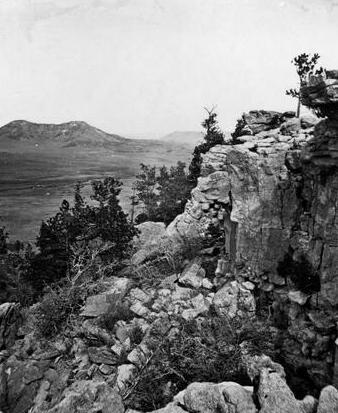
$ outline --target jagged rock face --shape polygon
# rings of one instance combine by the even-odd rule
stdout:
[[[21,317],[19,309],[19,305],[15,303],[4,303],[0,305],[0,351],[5,350],[14,344],[16,338],[16,334],[19,327],[21,321]],[[1,352],[0,354],[0,363],[1,361]]]
[[[318,120],[308,116],[300,119],[288,118],[279,126],[271,122],[269,130],[265,127],[255,134],[252,128],[252,116],[243,116],[235,144],[214,146],[203,158],[202,175],[183,214],[177,217],[167,230],[169,237],[177,238],[205,236],[209,224],[217,225],[225,231],[225,255],[222,259],[225,278],[231,273],[238,279],[249,279],[262,292],[268,296],[276,325],[281,328],[281,342],[286,363],[295,368],[301,367],[306,369],[314,383],[320,387],[332,380],[334,367],[334,340],[337,334],[335,325],[338,303],[338,227],[337,222],[338,192],[338,122],[334,119]],[[270,118],[264,115],[265,119],[283,119],[283,114],[272,113]],[[286,256],[290,258],[291,266],[285,265]]]
[[[301,90],[301,99],[303,104],[316,110],[323,116],[327,116],[330,118],[338,119],[338,70],[327,70],[319,75],[310,75],[308,79],[303,83]]]

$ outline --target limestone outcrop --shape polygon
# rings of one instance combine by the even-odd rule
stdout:
[[[338,124],[335,116],[323,120],[307,115],[297,119],[290,114],[274,113],[268,115],[263,111],[256,111],[243,116],[237,127],[232,144],[214,146],[203,158],[202,175],[183,214],[177,217],[167,229],[168,237],[183,241],[187,237],[205,237],[211,224],[224,230],[225,240],[224,255],[219,258],[219,276],[224,279],[223,284],[233,279],[253,282],[253,288],[266,296],[271,314],[276,325],[280,330],[280,339],[286,363],[294,373],[302,368],[320,388],[337,376],[337,364],[334,360],[338,301],[338,223],[337,218],[338,196]],[[321,107],[336,102],[336,87],[330,86],[327,98],[320,101]],[[314,98],[314,106],[319,102]]]

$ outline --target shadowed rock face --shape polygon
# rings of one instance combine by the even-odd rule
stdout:
[[[244,116],[234,144],[213,147],[203,158],[202,175],[183,214],[177,217],[167,230],[169,236],[178,238],[188,236],[204,235],[211,222],[224,228],[226,255],[223,260],[227,261],[235,277],[247,277],[272,301],[271,309],[277,326],[282,321],[281,342],[285,356],[285,363],[295,371],[300,368],[309,373],[314,385],[320,387],[331,381],[334,373],[334,363],[337,309],[338,305],[338,222],[337,214],[338,200],[338,121],[334,118],[319,120],[289,118],[267,130],[264,119],[283,119],[282,115],[274,113],[269,117],[264,113],[262,122],[255,118],[256,125],[265,123],[258,133],[243,134],[250,129],[251,116]]]
[[[302,85],[301,92],[301,101],[306,106],[312,108],[322,116],[326,116],[332,119],[338,119],[338,70],[326,70],[323,74],[317,75],[310,75],[306,82]]]

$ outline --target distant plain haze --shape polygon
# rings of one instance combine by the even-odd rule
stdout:
[[[203,106],[217,105],[221,128],[232,131],[236,120],[242,112],[253,109],[289,110],[295,108],[295,102],[285,95],[285,89],[295,86],[297,78],[290,59],[302,52],[318,52],[321,56],[321,65],[330,68],[338,68],[338,50],[335,44],[338,37],[338,1],[326,0],[96,0],[0,0],[0,7],[0,100],[0,125],[16,119],[25,119],[33,122],[54,123],[81,120],[109,132],[126,136],[157,137],[179,130],[198,131],[204,115]]]

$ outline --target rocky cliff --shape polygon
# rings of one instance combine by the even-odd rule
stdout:
[[[323,120],[307,115],[297,119],[289,113],[254,111],[244,115],[237,125],[233,144],[213,147],[204,157],[202,174],[183,215],[177,217],[168,229],[169,236],[177,238],[204,236],[210,223],[225,229],[225,255],[219,259],[218,276],[224,278],[224,282],[232,277],[253,282],[259,294],[264,295],[269,305],[269,311],[279,329],[285,364],[297,375],[310,378],[317,387],[333,381],[337,384],[337,366],[336,355],[338,288],[338,229],[337,222],[338,170],[337,147],[338,143],[337,90],[337,79],[312,79],[303,89],[303,99],[308,106],[316,108],[329,117]],[[328,76],[336,76],[336,72],[328,72]]]

